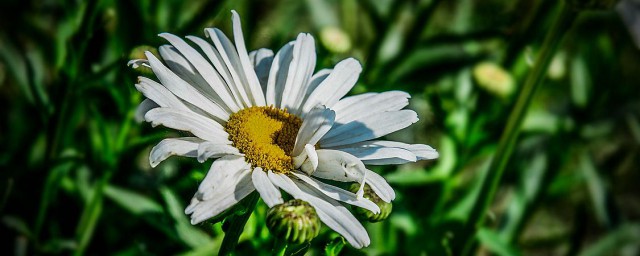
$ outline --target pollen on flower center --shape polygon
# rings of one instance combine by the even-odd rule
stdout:
[[[294,170],[291,153],[294,147],[297,134],[302,122],[300,118],[294,115],[290,114],[284,110],[270,106],[268,107],[252,107],[241,110],[231,115],[225,127],[226,132],[229,134],[229,139],[238,150],[245,155],[246,160],[254,167],[262,167],[264,171],[271,170],[275,172],[284,173]]]

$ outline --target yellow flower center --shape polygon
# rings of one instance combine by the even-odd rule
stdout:
[[[291,153],[294,147],[297,134],[302,122],[300,118],[283,110],[270,106],[268,107],[252,107],[241,110],[231,115],[225,127],[225,131],[229,134],[229,138],[233,144],[245,157],[252,167],[262,167],[265,171],[270,170],[281,173],[291,172],[294,168]]]

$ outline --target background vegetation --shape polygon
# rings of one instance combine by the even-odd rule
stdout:
[[[440,151],[440,160],[378,169],[396,189],[398,196],[388,221],[366,225],[372,240],[370,248],[354,250],[326,227],[307,249],[311,255],[336,254],[403,255],[491,254],[506,255],[638,255],[640,251],[640,100],[640,52],[629,30],[640,35],[640,29],[626,26],[620,13],[639,13],[632,0],[616,10],[583,11],[566,32],[524,119],[522,131],[493,198],[479,193],[516,97],[563,2],[554,0],[462,0],[456,1],[422,0],[191,1],[165,0],[115,1],[4,0],[0,5],[0,228],[3,254],[150,255],[216,255],[224,234],[222,222],[191,226],[183,210],[209,166],[190,159],[172,158],[152,170],[147,161],[150,148],[163,138],[175,135],[173,131],[135,122],[133,113],[143,97],[133,88],[139,73],[125,66],[144,44],[155,47],[167,43],[155,35],[162,32],[203,36],[203,28],[215,26],[230,34],[230,9],[239,10],[249,49],[265,47],[276,50],[301,32],[310,32],[316,37],[319,68],[330,67],[347,56],[355,56],[365,67],[354,94],[371,91],[402,90],[412,93],[411,107],[417,111],[422,120],[410,129],[388,136],[396,140],[431,144]],[[263,222],[267,207],[260,202],[241,235],[238,255],[268,254],[274,242]],[[475,226],[474,218],[482,214],[477,205],[485,201],[491,204],[481,225]]]

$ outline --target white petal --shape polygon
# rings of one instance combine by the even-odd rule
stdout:
[[[144,116],[149,110],[159,107],[160,106],[153,101],[149,99],[144,99],[136,109],[135,114],[135,119],[137,122],[141,122],[145,121]]]
[[[274,55],[273,51],[265,48],[260,49],[256,50],[249,53],[249,58],[250,58],[257,76],[260,82],[261,86],[263,92],[266,92],[267,83]]]
[[[268,177],[267,173],[266,173],[262,168],[258,167],[253,170],[252,175],[252,179],[254,186],[260,195],[263,200],[268,206],[270,208],[276,205],[284,203],[282,196],[278,188],[272,183]]]
[[[213,158],[218,158],[227,155],[234,155],[243,156],[243,154],[239,153],[238,149],[230,145],[222,143],[216,143],[207,141],[200,144],[197,149],[197,155],[198,161],[202,163],[208,159]]]
[[[203,66],[195,67],[173,46],[165,45],[159,47],[159,52],[167,66],[182,79],[196,88],[202,95],[222,108],[228,113],[233,113],[233,110],[227,106],[226,102],[220,97],[207,80],[220,83],[221,82],[215,74],[216,73],[208,62],[198,53],[192,48],[180,39],[176,39],[182,44],[186,45],[190,49],[184,51],[191,52],[204,62]],[[198,70],[202,70],[210,73],[203,77]],[[172,37],[171,42],[176,40]]]
[[[284,190],[295,198],[306,201],[314,207],[319,217],[323,223],[344,237],[350,244],[356,248],[361,248],[370,244],[370,240],[366,231],[360,223],[346,208],[336,201],[317,191],[302,182],[296,183],[285,175],[269,172],[268,176],[273,183]]]
[[[410,151],[406,149],[399,148],[377,147],[353,147],[349,148],[342,148],[338,150],[346,152],[355,156],[361,160],[364,164],[369,165],[378,165],[399,164],[403,164],[409,162],[416,162],[418,157]]]
[[[288,42],[290,43],[284,45],[276,54],[273,60],[269,74],[267,85],[266,95],[266,99],[267,105],[272,105],[280,109],[280,104],[282,100],[282,91],[284,90],[284,86],[287,79],[288,71],[293,55],[293,42]]]
[[[353,105],[357,103],[368,99],[374,96],[379,94],[377,93],[372,92],[368,93],[365,93],[346,97],[341,99],[335,104],[331,108],[338,111],[344,111]]]
[[[220,53],[209,43],[201,38],[193,36],[187,36],[186,38],[197,44],[214,66],[217,71],[215,78],[215,81],[219,81],[219,83],[210,84],[213,89],[223,98],[228,106],[236,112],[243,106],[241,97],[236,90],[236,87],[227,68],[223,63]]]
[[[166,127],[184,131],[188,131],[200,138],[213,142],[227,144],[232,144],[228,139],[228,135],[220,124],[210,119],[192,112],[183,111],[170,108],[156,108],[149,111],[145,114],[145,119],[151,122],[153,126],[162,125]]]
[[[306,116],[298,132],[292,153],[294,156],[300,154],[306,144],[315,145],[331,128],[334,122],[336,114],[333,110],[327,108],[324,106],[320,105],[312,109],[310,113],[306,115]]]
[[[147,67],[151,68],[150,67],[148,60],[144,59],[133,59],[135,60],[130,60],[127,64],[127,66],[130,66],[135,69],[139,68],[141,66]]]
[[[380,212],[379,207],[374,203],[368,199],[364,198],[358,198],[355,194],[351,192],[338,187],[321,182],[306,175],[295,172],[292,172],[293,175],[327,196],[333,199],[353,205],[364,208],[376,214]]]
[[[360,183],[363,181],[366,169],[363,163],[359,159],[352,155],[338,150],[318,149],[320,150],[316,150],[318,157],[319,164],[316,170],[312,175],[320,178],[346,182],[356,182]]]
[[[222,193],[222,191],[234,187],[242,179],[246,176],[250,182],[251,174],[250,165],[246,162],[245,157],[233,155],[226,155],[214,161],[206,175],[198,187],[198,191],[194,196],[194,198],[200,201],[210,200],[217,197],[217,194]]]
[[[287,108],[292,113],[299,116],[307,87],[315,68],[316,61],[315,46],[315,42],[312,36],[305,33],[300,33],[294,43],[292,60],[289,66],[287,78],[282,94],[281,108]]]
[[[368,116],[375,115],[382,112],[397,111],[408,105],[410,96],[409,94],[401,91],[389,91],[387,92],[379,93],[365,99],[357,101],[347,107],[342,108],[341,105],[347,105],[339,102],[332,108],[336,111],[336,123],[341,123],[343,124],[355,120],[360,120]]]
[[[393,189],[386,181],[383,177],[376,173],[370,170],[366,170],[366,182],[372,189],[382,200],[386,202],[390,202],[395,199],[395,193]]]
[[[182,138],[171,138],[165,139],[160,142],[152,148],[149,156],[149,160],[151,167],[156,167],[159,163],[163,161],[169,157],[174,155],[190,157],[196,157],[197,155],[198,145],[204,141],[200,138],[190,137],[184,137]]]
[[[254,105],[261,106],[265,106],[265,101],[264,94],[261,88],[260,83],[249,58],[245,44],[239,16],[235,10],[232,10],[232,18],[234,38],[236,47],[238,54],[239,60],[241,65],[241,69],[237,71],[243,75],[244,75],[246,88],[247,92],[253,97],[252,101]]]
[[[317,153],[315,149],[315,146],[311,144],[307,144],[302,152],[298,155],[293,157],[294,167],[310,175],[317,169],[319,162]]]
[[[254,106],[253,97],[249,97],[251,92],[247,87],[244,76],[238,72],[242,72],[242,66],[238,57],[238,53],[233,45],[223,32],[216,28],[205,28],[205,34],[210,37],[216,48],[220,54],[220,56],[224,63],[230,75],[234,85],[233,88],[235,93],[240,96],[245,107]]]
[[[248,195],[255,190],[251,178],[250,169],[238,169],[232,167],[238,167],[228,163],[233,161],[227,161],[222,157],[214,163],[200,186],[199,190],[193,198],[189,206],[185,209],[185,213],[191,215],[191,223],[196,224],[212,217],[214,217],[233,206]],[[215,181],[210,182],[208,178]],[[204,188],[203,184],[208,185]],[[216,162],[222,162],[217,165]]]
[[[417,160],[421,160],[436,159],[439,155],[437,151],[431,147],[427,145],[423,144],[410,144],[393,141],[377,140],[373,140],[371,141],[367,141],[333,147],[328,147],[331,149],[335,149],[349,151],[347,148],[396,148],[408,150],[416,156]]]
[[[179,99],[164,86],[148,78],[144,77],[139,77],[139,83],[135,85],[136,89],[140,92],[146,97],[155,102],[158,106],[168,108],[172,108],[187,111],[191,110]]]
[[[355,84],[362,69],[362,67],[358,61],[352,58],[348,58],[338,63],[328,77],[322,81],[322,82],[310,95],[304,105],[303,110],[303,114],[309,111],[318,104],[324,105],[330,108],[341,98],[349,92]]]
[[[411,110],[399,110],[401,111],[385,112],[376,115],[366,117],[360,120],[356,120],[342,125],[335,124],[329,132],[320,141],[321,147],[331,147],[359,142],[377,138],[405,128],[418,121],[417,114]]]
[[[203,110],[213,116],[221,120],[228,120],[229,115],[222,109],[204,96],[192,86],[183,80],[161,63],[154,55],[149,52],[145,52],[146,55],[151,65],[152,69],[162,84],[174,94],[184,100]]]

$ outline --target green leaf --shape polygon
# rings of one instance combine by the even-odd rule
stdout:
[[[212,241],[208,235],[199,229],[192,225],[190,223],[187,216],[184,212],[184,207],[173,192],[169,189],[161,186],[160,191],[166,203],[168,212],[171,217],[174,221],[174,227],[176,230],[178,238],[183,242],[192,248],[197,248],[211,243]]]
[[[328,256],[338,256],[345,244],[344,238],[340,236],[335,238],[331,241],[325,246],[325,254]]]
[[[521,255],[516,249],[512,247],[498,236],[494,231],[487,229],[483,228],[478,231],[476,235],[480,243],[484,246],[490,251],[498,255],[502,256]]]
[[[584,249],[579,255],[582,256],[616,255],[636,255],[640,250],[640,232],[640,223],[627,223],[621,225],[619,228],[606,234],[596,242]]]
[[[111,185],[108,185],[105,189],[105,195],[109,198],[128,211],[135,215],[140,215],[152,213],[162,214],[163,210],[162,206],[151,199],[145,196],[138,193]]]

